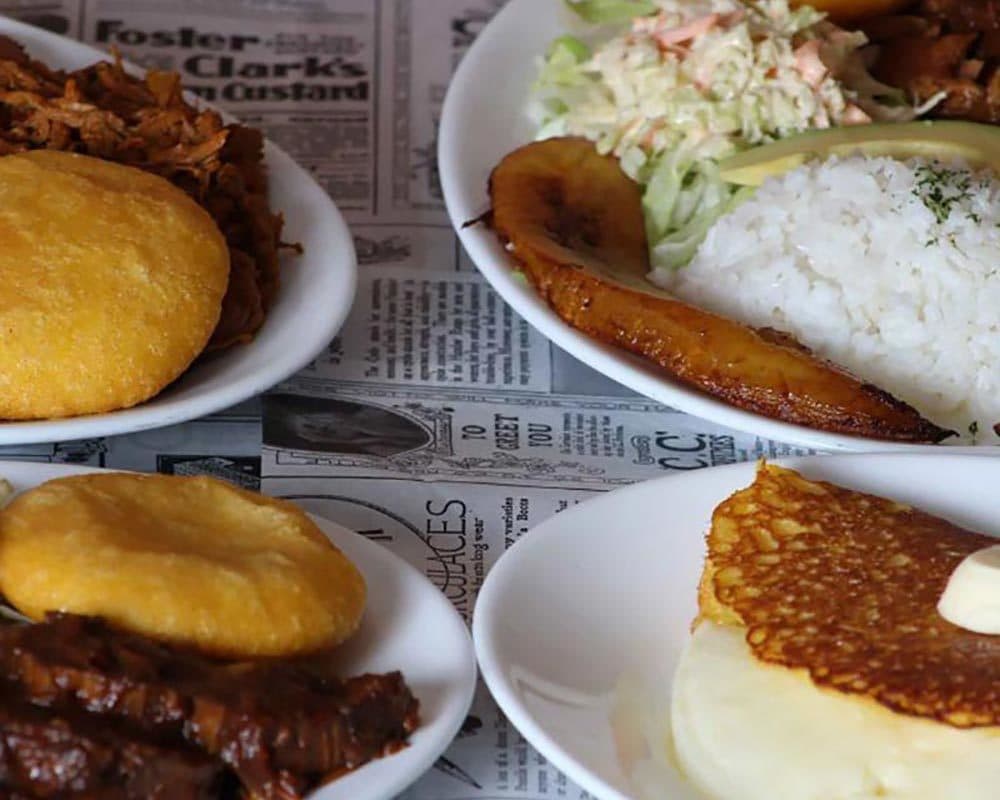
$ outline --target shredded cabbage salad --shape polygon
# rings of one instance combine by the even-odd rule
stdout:
[[[530,112],[538,127],[537,138],[574,135],[592,139],[600,152],[616,154],[625,173],[645,186],[644,207],[654,269],[674,269],[689,262],[712,224],[753,190],[731,186],[720,178],[716,162],[738,151],[809,129],[912,118],[922,111],[906,104],[901,93],[872,79],[859,50],[868,42],[863,33],[841,30],[807,5],[792,10],[784,0],[564,0],[585,22],[595,24],[593,42],[567,35],[552,42],[534,86]]]

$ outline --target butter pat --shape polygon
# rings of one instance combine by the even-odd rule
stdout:
[[[948,621],[967,630],[982,634],[1000,635],[1000,544],[977,551],[965,558],[954,571],[938,603],[938,612]]]

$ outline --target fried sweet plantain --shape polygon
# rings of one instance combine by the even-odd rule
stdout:
[[[938,442],[952,434],[922,417],[914,408],[816,356],[789,335],[768,329],[756,330],[678,300],[648,284],[649,256],[641,203],[641,188],[623,173],[614,157],[600,155],[586,138],[561,138],[532,143],[506,156],[490,175],[491,226],[507,245],[532,284],[565,322],[589,335],[654,362],[678,380],[743,409],[787,422],[838,433],[905,442]]]

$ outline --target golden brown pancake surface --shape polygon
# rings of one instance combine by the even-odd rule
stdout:
[[[966,531],[944,520],[902,504],[825,483],[809,481],[793,471],[767,464],[760,466],[755,484],[734,494],[715,509],[708,539],[709,555],[700,591],[701,616],[720,623],[746,625],[748,643],[757,659],[787,667],[807,669],[816,684],[854,694],[865,695],[894,710],[963,727],[1000,725],[1000,637],[971,633],[944,620],[936,606],[953,570],[967,555],[997,542],[991,537]]]

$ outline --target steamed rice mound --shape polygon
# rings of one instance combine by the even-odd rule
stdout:
[[[754,326],[770,326],[791,333],[810,348],[917,407],[934,422],[961,432],[964,441],[1000,442],[993,426],[1000,421],[1000,182],[991,172],[974,173],[958,165],[857,156],[809,164],[764,182],[754,196],[715,224],[691,264],[675,272],[657,270],[652,279],[683,299]]]

